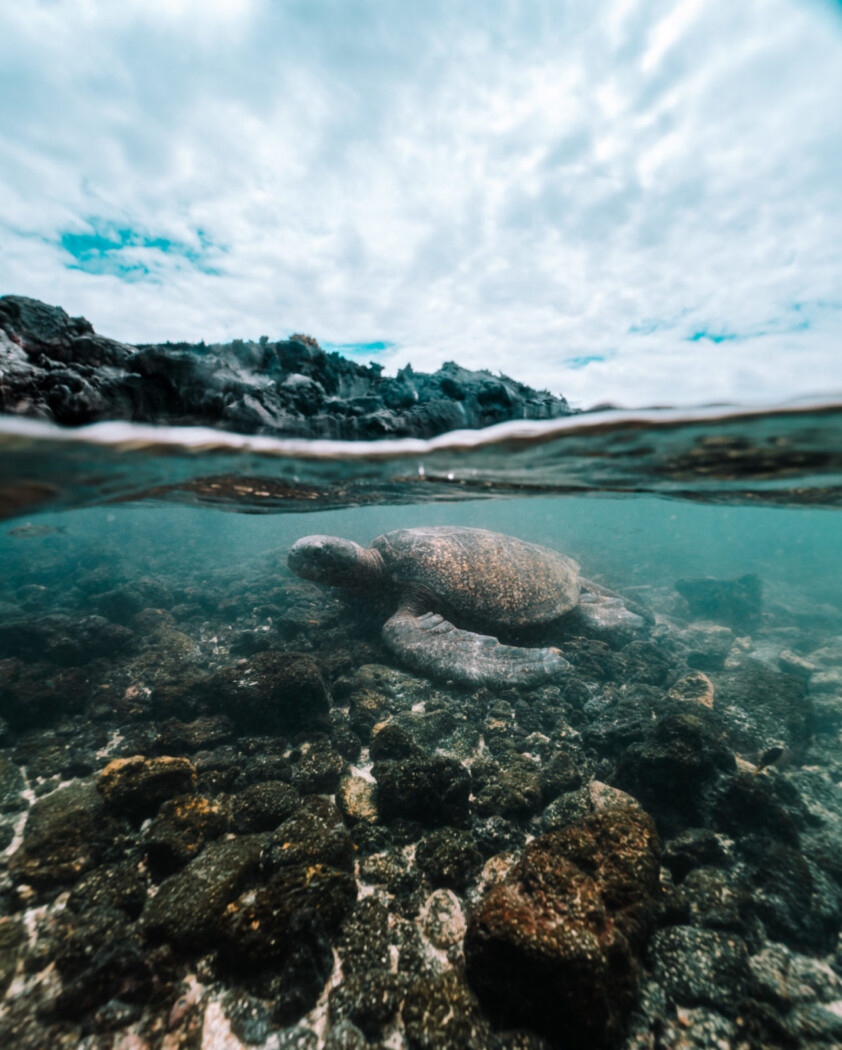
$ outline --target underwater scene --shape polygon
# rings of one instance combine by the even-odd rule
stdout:
[[[689,1050],[832,1047],[842,1045],[842,527],[842,409],[813,403],[774,409],[593,413],[418,441],[309,443],[178,428],[101,424],[69,432],[38,421],[3,418],[0,445],[0,1047],[106,1050],[363,1050]]]

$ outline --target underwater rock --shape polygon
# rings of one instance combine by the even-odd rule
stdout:
[[[442,887],[463,891],[482,866],[482,857],[470,832],[462,829],[442,828],[431,833],[419,842],[416,851],[416,862],[420,871],[428,878],[432,886],[437,888]]]
[[[716,730],[698,715],[694,714],[669,715],[659,720],[643,742],[632,744],[620,758],[617,766],[616,785],[634,796],[650,811],[665,834],[674,834],[686,827],[705,823],[703,814],[708,792],[722,774],[735,771],[735,761],[732,753],[722,742]],[[704,713],[704,708],[700,707],[699,714]]]
[[[748,953],[744,942],[736,934],[685,926],[674,926],[658,931],[653,938],[649,953],[653,966],[654,977],[663,987],[672,1002],[684,1006],[710,1006],[728,1015],[735,1012],[745,991],[749,974],[748,967]]]
[[[24,789],[25,783],[19,767],[0,752],[0,813],[14,813],[26,808],[27,803],[22,797],[21,793]]]
[[[147,898],[148,882],[146,874],[140,870],[136,861],[126,860],[112,866],[100,866],[83,875],[71,890],[67,902],[68,911],[83,914],[94,909],[117,910],[125,912],[132,919],[139,917]]]
[[[26,941],[26,932],[23,923],[10,917],[5,916],[0,919],[0,999],[4,996],[15,974],[19,953]]]
[[[226,965],[246,970],[268,966],[283,961],[289,953],[289,942],[296,916],[305,913],[317,914],[325,930],[335,929],[355,903],[357,894],[356,882],[352,874],[322,864],[297,864],[279,870],[266,882],[244,892],[227,906],[219,919],[218,938]]]
[[[747,574],[733,580],[720,580],[711,578],[691,579],[679,579],[674,586],[685,600],[692,616],[701,619],[708,619],[729,626],[742,633],[749,633],[759,625],[762,617],[762,582],[756,574]]]
[[[308,910],[292,913],[286,927],[283,955],[270,967],[251,976],[248,982],[262,998],[272,1000],[271,1016],[280,1025],[292,1025],[315,1007],[333,968],[333,952],[321,918],[318,913]],[[319,1040],[311,1030],[301,1027],[279,1032],[277,1046],[316,1050]]]
[[[480,759],[471,766],[472,788],[475,798],[471,807],[478,816],[525,816],[540,810],[543,797],[541,770],[540,764],[522,754],[512,754],[502,763]]]
[[[207,842],[217,838],[229,829],[231,816],[227,809],[218,803],[195,795],[186,795],[165,801],[144,834],[148,864],[156,879],[167,876],[182,867],[200,853]]]
[[[547,806],[541,818],[541,826],[546,833],[566,826],[591,814],[610,807],[633,805],[637,804],[635,799],[629,794],[594,779],[583,787],[560,796]]]
[[[669,690],[668,695],[669,699],[699,703],[710,709],[714,707],[714,688],[710,679],[702,671],[695,670],[681,677]]]
[[[175,718],[168,719],[161,726],[157,746],[161,751],[167,754],[183,752],[192,752],[211,749],[230,740],[235,732],[232,720],[223,715],[201,717],[188,723],[183,722]]]
[[[475,996],[459,973],[453,971],[434,977],[421,979],[413,983],[407,992],[401,1010],[409,1050],[463,1050],[466,1046],[479,1050],[491,1050],[492,1041],[487,1023],[481,1013]]]
[[[720,624],[705,622],[696,622],[676,633],[679,644],[685,651],[685,657],[688,667],[703,672],[722,670],[728,657],[732,650],[736,641],[736,637],[730,628]]]
[[[0,296],[0,359],[5,377],[0,395],[0,412],[32,416],[72,426],[108,419],[124,419],[161,424],[215,426],[236,432],[355,440],[405,436],[428,437],[453,429],[481,427],[511,419],[549,419],[572,414],[566,400],[485,371],[470,371],[450,362],[433,374],[415,372],[408,366],[395,377],[384,377],[378,365],[359,365],[335,353],[325,353],[312,338],[298,335],[279,342],[238,340],[222,345],[171,343],[135,347],[99,336],[85,318],[71,318],[61,309],[24,296]]]
[[[140,754],[126,758],[115,759],[104,768],[99,775],[97,785],[109,810],[135,818],[153,815],[163,802],[174,797],[195,791],[197,775],[194,765],[186,758],[165,756],[150,759]]]
[[[340,780],[346,768],[346,761],[332,746],[328,741],[319,740],[303,745],[300,749],[300,757],[293,773],[293,784],[303,795],[320,793],[325,794],[333,794],[337,791]]]
[[[344,975],[381,969],[389,970],[391,966],[390,939],[390,917],[387,907],[375,895],[358,898],[354,907],[342,922],[339,934],[335,939],[335,945],[341,961]]]
[[[467,819],[471,786],[471,775],[458,760],[445,756],[435,756],[427,758],[409,758],[398,761],[384,761],[375,763],[371,772],[377,782],[379,806],[382,817],[385,821],[401,818],[416,820],[426,825],[450,824],[463,827]]]
[[[451,889],[438,889],[433,892],[424,903],[419,917],[424,935],[433,946],[441,950],[447,950],[462,942],[466,931],[466,919],[459,899]]]
[[[468,979],[491,1017],[499,1024],[528,1027],[553,1038],[563,1031],[569,1048],[607,1047],[616,1041],[635,998],[638,970],[637,957],[645,941],[658,887],[659,851],[657,835],[651,818],[636,805],[606,809],[563,829],[546,834],[531,842],[506,877],[489,889],[469,917],[465,951]]]
[[[744,880],[751,910],[761,920],[769,938],[799,951],[826,953],[835,947],[842,922],[842,906],[838,890],[827,885],[816,868],[794,847],[763,835],[744,835],[737,844],[739,857],[745,866]]]
[[[377,788],[376,783],[363,777],[354,775],[341,778],[337,792],[337,804],[345,819],[351,824],[362,822],[373,824],[377,822],[379,814],[377,802]]]
[[[263,732],[294,733],[325,718],[329,707],[327,690],[318,665],[310,655],[291,652],[263,652],[256,654],[244,664],[222,669],[214,674],[209,685],[210,694],[215,694],[222,712],[252,733]]]
[[[688,828],[664,843],[662,861],[679,883],[689,872],[698,867],[721,864],[728,855],[721,836],[712,830],[705,828]]]
[[[70,884],[95,865],[106,850],[112,848],[119,827],[106,819],[102,797],[93,783],[80,781],[61,788],[35,802],[29,811],[24,828],[23,842],[10,859],[9,870],[16,882],[31,884],[39,888]]]
[[[238,833],[250,832],[273,831],[295,811],[300,801],[299,792],[289,784],[281,781],[265,780],[250,785],[232,797],[231,802],[232,819]]]
[[[727,729],[730,745],[738,749],[749,751],[761,751],[772,744],[783,743],[790,746],[805,744],[812,732],[812,704],[804,679],[793,675],[777,672],[756,660],[746,660],[740,669],[733,671],[710,672],[716,692],[716,710]]]
[[[0,658],[11,657],[38,662],[45,661],[51,664],[67,667],[85,665],[98,656],[112,657],[129,649],[134,642],[134,635],[129,629],[110,622],[101,616],[94,615],[78,618],[56,613],[33,620],[12,620],[0,624]]]
[[[269,840],[263,852],[261,863],[263,873],[269,875],[285,867],[301,864],[323,864],[347,871],[353,870],[353,843],[339,811],[329,798],[321,796],[308,796],[292,814],[280,824]]]
[[[332,1024],[346,1020],[352,1022],[369,1040],[378,1040],[384,1033],[384,1029],[394,1021],[404,996],[408,981],[406,976],[391,972],[387,969],[357,970],[344,979],[342,983],[332,990],[329,997],[329,1011]]]
[[[716,868],[698,867],[688,873],[681,885],[682,900],[686,908],[686,921],[695,927],[731,931],[744,936],[752,932],[748,917],[750,913],[750,896],[746,887]]]
[[[331,1026],[325,1041],[324,1050],[366,1050],[370,1045],[362,1031],[350,1021],[344,1020]]]
[[[157,894],[148,901],[141,916],[143,926],[148,936],[157,940],[165,940],[180,947],[200,948],[212,945],[217,929],[219,919],[229,902],[238,895],[247,880],[257,872],[261,853],[267,841],[266,835],[244,835],[236,838],[210,843],[200,855],[162,883]]]

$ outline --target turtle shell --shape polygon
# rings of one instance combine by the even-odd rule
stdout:
[[[487,626],[520,627],[549,623],[572,609],[579,601],[579,567],[575,561],[550,549],[499,533],[473,528],[440,526],[396,530],[376,538],[370,546],[381,554],[388,578],[398,590],[411,593],[414,589],[429,593],[442,604],[436,611],[450,610],[456,615]]]

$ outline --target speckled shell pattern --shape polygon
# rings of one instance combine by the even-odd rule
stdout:
[[[393,585],[410,593],[415,588],[423,588],[455,612],[492,627],[523,627],[553,622],[578,604],[580,590],[579,569],[575,561],[547,548],[492,531],[465,527],[433,526],[392,531],[375,539],[370,546],[382,556],[387,577]]]

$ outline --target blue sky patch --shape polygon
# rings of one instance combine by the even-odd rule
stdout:
[[[607,360],[606,356],[598,354],[581,356],[565,359],[564,363],[568,368],[575,369],[580,369],[584,368],[590,364]]]
[[[148,279],[156,280],[165,272],[182,269],[185,262],[203,273],[218,275],[219,271],[209,264],[209,256],[215,247],[202,230],[195,231],[199,247],[163,237],[154,237],[143,231],[94,218],[87,221],[91,232],[65,232],[60,235],[59,244],[75,260],[65,264],[68,269],[74,269],[97,275],[108,274],[128,280]]]
[[[732,333],[719,333],[703,331],[696,331],[693,335],[686,337],[686,341],[695,342],[703,340],[708,340],[717,344],[727,341],[738,340],[739,336]]]
[[[321,344],[324,349],[330,351],[336,351],[345,355],[361,355],[363,356],[380,353],[393,348],[398,344],[390,341],[379,340],[375,341],[362,343],[337,343],[325,342]]]

